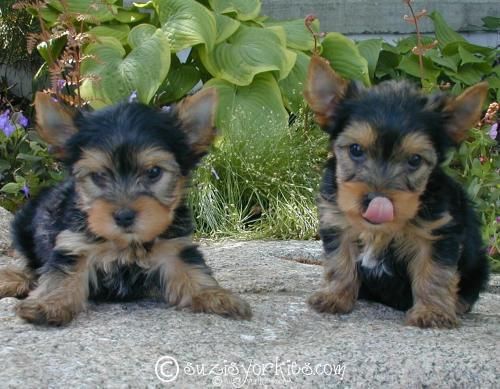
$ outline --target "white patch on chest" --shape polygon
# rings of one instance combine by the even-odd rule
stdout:
[[[370,268],[374,268],[379,263],[379,259],[377,256],[377,254],[372,246],[365,246],[362,251],[358,257],[358,262],[361,262],[362,267]]]
[[[384,253],[390,246],[393,237],[385,234],[380,234],[362,233],[360,236],[360,253],[357,258],[357,261],[360,262],[362,267],[367,269],[374,273],[374,275],[379,276],[386,274],[391,275],[391,271],[389,270],[384,262]]]

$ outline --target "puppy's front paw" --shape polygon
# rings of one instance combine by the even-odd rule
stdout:
[[[47,302],[29,298],[19,303],[16,307],[16,312],[19,317],[30,323],[35,324],[42,325],[59,326],[67,324],[72,320],[75,314],[71,309],[56,306],[48,302]]]
[[[227,290],[222,288],[206,288],[192,297],[192,309],[194,312],[213,313],[226,317],[242,320],[248,320],[252,317],[252,312],[249,304],[238,296]]]
[[[310,306],[318,312],[323,313],[342,314],[351,312],[354,306],[356,299],[354,295],[350,293],[344,293],[338,294],[333,292],[329,290],[319,290],[309,297],[308,302]]]
[[[449,329],[458,327],[459,321],[455,313],[450,314],[448,313],[442,312],[435,308],[431,308],[424,306],[415,306],[407,312],[405,321],[407,325],[423,328],[447,328]]]

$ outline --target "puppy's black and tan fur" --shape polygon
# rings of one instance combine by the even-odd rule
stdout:
[[[70,322],[85,306],[88,299],[129,299],[160,294],[169,304],[181,307],[191,307],[193,311],[212,313],[230,317],[248,319],[251,315],[249,304],[219,286],[196,246],[191,242],[192,226],[191,216],[186,204],[185,193],[190,173],[206,151],[215,136],[214,119],[217,97],[214,89],[207,89],[187,98],[168,112],[161,112],[137,103],[123,104],[89,113],[69,111],[47,95],[37,94],[35,104],[40,135],[51,144],[68,167],[69,177],[59,185],[44,192],[25,206],[16,216],[13,226],[14,247],[27,259],[24,267],[0,270],[0,298],[8,296],[22,298],[16,309],[18,315],[30,323],[60,325]]]
[[[330,134],[332,156],[327,162],[319,199],[320,231],[325,253],[325,278],[323,287],[309,298],[310,305],[319,312],[346,313],[351,311],[358,297],[374,300],[402,310],[407,310],[406,319],[408,324],[423,327],[455,327],[458,323],[457,314],[468,312],[477,299],[488,278],[488,264],[482,246],[479,221],[465,192],[441,167],[448,150],[463,140],[467,132],[478,120],[487,91],[487,85],[483,83],[470,88],[456,98],[441,94],[426,96],[405,82],[386,82],[369,89],[342,80],[322,58],[316,56],[311,62],[304,95],[322,128]]]

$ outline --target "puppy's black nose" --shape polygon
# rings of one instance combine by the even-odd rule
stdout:
[[[134,210],[127,208],[123,208],[118,210],[113,214],[113,216],[117,225],[124,228],[129,227],[133,224],[135,219],[136,213]]]
[[[384,195],[380,193],[376,192],[369,192],[363,197],[362,202],[363,209],[365,210],[369,207],[368,206],[373,199],[377,197],[384,197]]]

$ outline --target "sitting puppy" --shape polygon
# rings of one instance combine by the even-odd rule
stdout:
[[[68,178],[30,202],[16,215],[13,225],[14,246],[26,259],[25,267],[0,269],[0,297],[26,298],[17,305],[17,314],[30,323],[60,325],[70,322],[84,308],[88,298],[103,299],[129,299],[160,294],[170,305],[189,307],[196,312],[214,313],[232,318],[249,319],[252,312],[246,302],[218,285],[200,252],[191,240],[192,222],[185,195],[190,173],[205,153],[215,136],[214,119],[217,97],[215,89],[206,89],[184,100],[169,112],[162,112],[138,103],[121,104],[93,112],[72,112],[47,95],[38,92],[35,103],[40,136],[54,148],[69,170]]]
[[[330,134],[332,156],[327,162],[319,198],[320,231],[325,255],[325,279],[323,288],[310,297],[309,303],[317,312],[346,313],[351,311],[358,297],[377,301],[401,310],[407,310],[406,320],[409,325],[424,327],[454,327],[458,325],[457,315],[469,311],[487,282],[489,265],[483,250],[478,219],[465,192],[441,167],[449,149],[466,138],[468,129],[477,124],[487,92],[486,82],[468,89],[456,98],[442,94],[425,96],[407,83],[390,81],[368,89],[341,79],[321,57],[313,57],[309,68],[305,96],[321,127]]]

